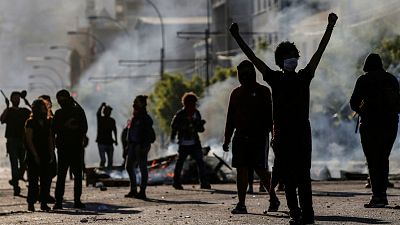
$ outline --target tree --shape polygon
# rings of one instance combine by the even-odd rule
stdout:
[[[156,118],[161,130],[166,134],[170,134],[170,124],[172,119],[174,115],[182,106],[181,102],[181,98],[185,92],[191,91],[200,97],[201,97],[204,91],[204,83],[202,79],[198,76],[194,75],[191,80],[184,78],[182,74],[178,73],[172,74],[165,74],[164,79],[160,80],[155,84],[154,91],[150,95],[150,99],[152,106],[150,109]]]

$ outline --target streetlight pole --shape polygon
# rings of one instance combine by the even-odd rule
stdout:
[[[65,88],[65,86],[62,76],[57,70],[52,67],[44,65],[35,65],[34,64],[33,69],[46,69],[50,70],[56,74],[59,78],[61,83],[61,87],[64,88]]]
[[[161,42],[162,40],[162,46],[160,50],[160,73],[161,79],[163,79],[164,69],[165,48],[165,37],[164,24],[162,16],[159,10],[154,3],[150,0],[146,0],[155,10],[159,18],[161,27],[161,38],[162,36]]]

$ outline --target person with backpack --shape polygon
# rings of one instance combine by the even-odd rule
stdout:
[[[174,171],[173,187],[178,190],[183,190],[183,187],[181,183],[180,178],[184,162],[189,155],[196,161],[200,180],[200,187],[203,189],[210,189],[211,187],[206,176],[205,166],[203,159],[203,154],[200,139],[198,133],[204,132],[204,128],[205,120],[202,119],[199,111],[197,110],[196,105],[198,98],[193,92],[188,92],[183,95],[182,100],[183,108],[178,111],[173,118],[171,124],[171,135],[170,139],[171,143],[175,143],[175,137],[178,136],[178,142],[179,146],[178,153],[178,157]]]
[[[395,140],[397,135],[398,125],[398,114],[400,111],[400,104],[399,83],[395,76],[387,72],[383,68],[382,60],[379,55],[372,53],[366,58],[363,69],[366,73],[358,78],[350,101],[350,105],[353,110],[360,115],[361,119],[360,124],[360,134],[362,147],[366,158],[371,182],[372,196],[371,201],[363,206],[366,208],[381,208],[388,205],[387,194],[386,195],[389,169],[389,157]]]
[[[146,109],[148,96],[142,95],[138,95],[135,99],[133,103],[133,116],[129,125],[128,130],[128,152],[127,156],[126,169],[128,173],[130,181],[130,192],[124,196],[130,198],[146,199],[146,190],[148,178],[147,159],[148,153],[150,149],[151,145],[155,140],[155,133],[153,127],[153,120],[148,114]],[[141,174],[140,190],[138,194],[137,190],[136,174],[135,170],[136,164],[139,167]]]

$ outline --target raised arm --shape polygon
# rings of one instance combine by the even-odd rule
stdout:
[[[234,23],[230,26],[229,30],[231,34],[241,49],[248,58],[263,75],[271,71],[271,70],[263,61],[258,58],[252,50],[246,43],[240,35],[239,32],[239,28],[237,24],[238,23]]]
[[[338,18],[336,14],[334,13],[330,13],[328,17],[328,24],[325,32],[322,38],[317,50],[312,57],[308,65],[311,71],[315,71],[319,63],[323,53],[324,52],[329,41],[334,27]]]

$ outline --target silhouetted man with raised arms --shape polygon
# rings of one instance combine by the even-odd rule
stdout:
[[[238,24],[233,23],[230,28],[231,33],[244,53],[262,74],[264,79],[272,89],[273,109],[274,134],[276,150],[276,155],[281,163],[279,166],[280,174],[284,183],[287,202],[290,213],[290,224],[310,224],[314,223],[314,213],[312,203],[312,195],[310,174],[312,145],[311,144],[311,131],[309,119],[310,84],[323,53],[330,39],[337,17],[334,13],[330,13],[328,19],[328,25],[317,50],[306,67],[298,72],[295,71],[299,56],[299,52],[294,43],[287,42],[283,42],[279,44],[275,52],[275,62],[282,70],[276,71],[269,68],[263,61],[259,59],[244,41],[239,34]],[[299,197],[300,207],[299,206],[297,197]]]

